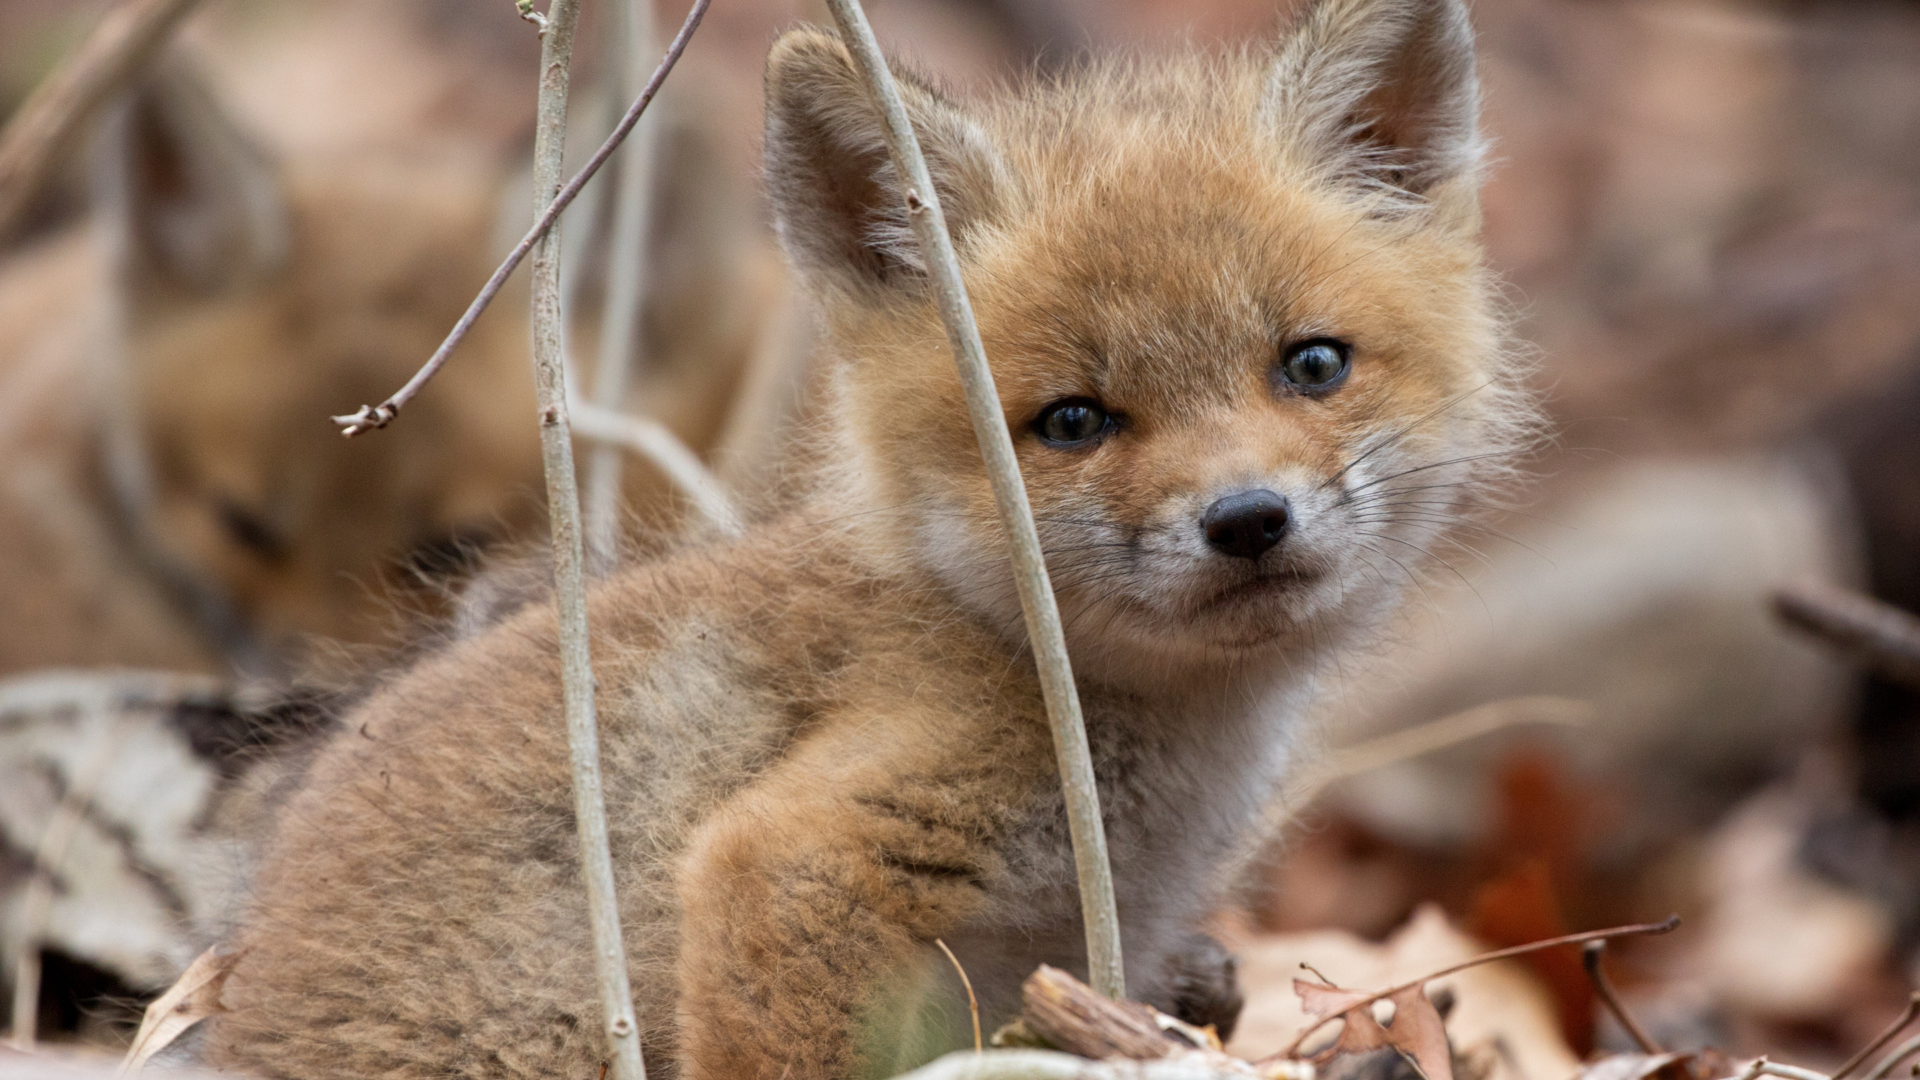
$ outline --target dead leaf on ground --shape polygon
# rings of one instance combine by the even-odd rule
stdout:
[[[1345,986],[1393,986],[1467,959],[1483,951],[1483,945],[1458,931],[1436,907],[1425,907],[1384,943],[1372,943],[1343,932],[1319,931],[1296,934],[1253,935],[1233,940],[1248,1003],[1228,1050],[1240,1056],[1261,1061],[1287,1044],[1314,1017],[1292,988],[1303,961]],[[1580,1070],[1580,1060],[1565,1045],[1551,1000],[1532,971],[1510,959],[1466,970],[1427,982],[1427,988],[1452,990],[1457,1002],[1445,1021],[1463,1055],[1487,1054],[1496,1045],[1505,1048],[1492,1056],[1491,1080],[1567,1080]]]
[[[1390,1036],[1374,1018],[1369,1008],[1359,1007],[1361,1003],[1370,1001],[1371,995],[1363,992],[1346,990],[1302,979],[1295,979],[1293,985],[1305,1011],[1316,1018],[1323,1019],[1337,1015],[1342,1016],[1344,1021],[1337,1042],[1312,1057],[1319,1063],[1341,1054],[1360,1053],[1390,1045]]]
[[[198,956],[174,984],[147,1008],[140,1026],[121,1066],[120,1075],[125,1076],[138,1072],[153,1057],[205,1017],[227,1011],[220,1001],[220,993],[244,951],[222,955],[213,947]]]
[[[1451,1050],[1441,1017],[1425,993],[1424,983],[1407,987],[1385,998],[1394,1005],[1394,1016],[1389,1026],[1382,1026],[1371,1013],[1372,995],[1296,978],[1294,988],[1307,1012],[1320,1018],[1338,1015],[1344,1020],[1341,1033],[1334,1045],[1314,1056],[1315,1063],[1323,1063],[1343,1054],[1361,1053],[1391,1047],[1412,1061],[1427,1080],[1453,1080]]]
[[[1443,1019],[1426,993],[1424,983],[1405,988],[1387,998],[1395,1007],[1395,1014],[1388,1033],[1395,1046],[1414,1060],[1429,1080],[1453,1080],[1451,1050]]]

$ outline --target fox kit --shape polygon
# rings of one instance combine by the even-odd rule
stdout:
[[[1053,573],[1083,698],[1112,851],[1130,994],[1193,1015],[1193,930],[1220,896],[1219,872],[1296,756],[1300,712],[1318,670],[1392,609],[1409,572],[1513,446],[1529,415],[1477,241],[1477,95],[1470,30],[1461,0],[1323,0],[1271,48],[1091,68],[995,101],[965,103],[902,80],[961,258]],[[1007,1019],[1036,963],[1086,966],[1073,867],[1050,737],[987,480],[874,110],[836,38],[799,30],[778,41],[768,66],[767,170],[783,242],[819,308],[834,379],[835,466],[815,504],[737,540],[616,575],[591,596],[605,782],[624,930],[650,1070],[695,1080],[881,1076],[958,1045],[966,1001],[932,943],[943,938],[969,973],[988,1023]],[[215,1063],[273,1077],[600,1076],[604,1044],[578,870],[553,615],[543,607],[420,665],[373,696],[318,759],[284,816],[234,947],[244,951],[205,1050]]]

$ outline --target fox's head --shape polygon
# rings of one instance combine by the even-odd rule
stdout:
[[[901,82],[956,245],[1040,531],[1078,667],[1159,673],[1209,659],[1236,663],[1326,640],[1387,606],[1514,443],[1529,413],[1479,242],[1477,92],[1471,32],[1461,0],[1323,0],[1268,49],[1098,67],[983,104],[953,100],[908,77]],[[976,610],[1020,626],[1002,535],[945,335],[928,287],[875,111],[835,37],[801,30],[778,43],[769,68],[768,174],[785,245],[817,297],[840,365],[836,401],[857,483],[912,534],[907,546]]]
[[[170,67],[136,92],[103,134],[99,182],[103,226],[115,242],[114,418],[107,424],[106,462],[124,522],[151,568],[165,575],[234,658],[273,656],[309,635],[378,642],[394,630],[394,610],[435,603],[434,579],[453,569],[478,545],[539,521],[540,471],[521,305],[505,303],[480,324],[447,375],[393,430],[347,442],[327,417],[385,397],[429,355],[488,273],[498,183],[438,167],[282,166],[257,147],[189,68]]]

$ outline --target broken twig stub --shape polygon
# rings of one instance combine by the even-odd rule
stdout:
[[[1920,687],[1920,617],[1866,595],[1823,582],[1803,581],[1779,589],[1774,596],[1775,611],[1784,622],[1817,638],[1875,672],[1909,686]]]

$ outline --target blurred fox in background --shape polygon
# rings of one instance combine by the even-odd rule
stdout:
[[[99,244],[75,232],[39,246],[0,271],[0,434],[7,468],[0,489],[0,605],[10,624],[0,635],[0,673],[52,666],[114,665],[280,674],[306,660],[312,640],[391,645],[442,614],[451,587],[487,547],[539,537],[544,520],[523,305],[510,291],[463,344],[458,359],[390,432],[347,442],[327,417],[386,397],[434,350],[496,261],[505,172],[364,162],[275,162],[225,114],[201,77],[177,63],[141,88],[108,122],[96,178]],[[764,271],[743,286],[689,231],[733,210],[710,174],[667,179],[662,197],[696,200],[667,221],[659,246],[690,265],[655,275],[662,297],[645,328],[659,357],[642,388],[696,452],[710,447],[723,423],[771,284]],[[630,505],[638,516],[666,517],[672,495],[647,468],[628,468]]]
[[[103,113],[85,171],[94,211],[90,225],[43,232],[0,262],[0,676],[30,690],[51,670],[133,668],[243,678],[245,693],[197,693],[191,706],[125,718],[79,707],[36,712],[0,695],[0,911],[19,901],[62,793],[93,787],[94,814],[75,841],[86,867],[46,867],[60,887],[38,936],[50,957],[42,1013],[49,1030],[80,1023],[70,1006],[104,984],[110,995],[158,990],[191,958],[198,929],[221,917],[274,783],[299,762],[298,743],[330,722],[329,700],[382,667],[458,632],[459,594],[488,559],[524,563],[542,580],[536,554],[547,529],[528,352],[525,284],[512,282],[437,380],[390,430],[348,441],[328,417],[388,396],[429,356],[532,215],[512,141],[474,139],[449,153],[319,152],[277,127],[257,102],[216,92],[216,76],[185,52],[166,58]],[[625,408],[657,418],[698,454],[712,450],[732,420],[736,388],[781,297],[782,273],[745,178],[723,161],[697,96],[673,92],[655,105],[661,121],[636,368]],[[646,461],[626,462],[622,496],[631,539],[673,535],[682,524],[681,498]],[[603,285],[577,265],[575,355],[592,357]],[[0,925],[0,959],[18,954],[14,919]]]

